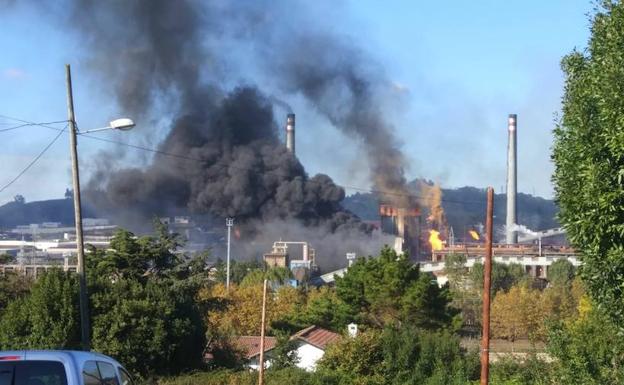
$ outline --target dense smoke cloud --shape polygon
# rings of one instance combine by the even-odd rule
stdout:
[[[233,216],[250,224],[255,220],[287,221],[294,219],[306,226],[316,226],[330,233],[344,231],[344,237],[370,232],[370,228],[339,206],[345,192],[326,175],[308,176],[299,161],[286,151],[277,134],[282,122],[273,115],[273,106],[283,107],[284,103],[251,84],[229,85],[232,75],[227,71],[228,44],[251,46],[257,53],[257,70],[270,79],[286,95],[301,95],[320,114],[346,135],[358,138],[367,157],[375,188],[396,193],[386,198],[404,206],[407,192],[403,170],[405,162],[392,128],[384,116],[379,98],[379,91],[389,85],[381,70],[360,50],[344,39],[308,28],[295,31],[280,16],[291,2],[253,1],[219,2],[154,0],[117,1],[69,0],[62,7],[69,10],[76,35],[85,44],[89,64],[103,80],[111,81],[121,109],[132,116],[140,117],[165,112],[173,116],[173,125],[158,150],[181,155],[176,157],[156,155],[149,167],[118,170],[100,170],[90,183],[91,198],[103,209],[119,213],[136,212],[146,217],[156,214],[176,213],[183,210],[220,217]]]
[[[303,94],[312,105],[336,127],[343,131],[346,135],[359,139],[368,158],[374,185],[377,190],[389,192],[384,198],[400,207],[410,206],[404,173],[406,161],[400,149],[393,128],[384,115],[379,94],[389,83],[378,67],[371,66],[365,54],[345,41],[325,34],[296,36],[288,40],[285,51],[295,53],[291,55],[274,55],[270,68],[275,70],[274,76],[279,85],[287,92]],[[304,46],[306,54],[297,54]]]

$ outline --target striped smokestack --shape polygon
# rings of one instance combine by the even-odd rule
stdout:
[[[293,154],[295,154],[295,114],[287,114],[286,133],[286,146],[287,150]]]
[[[507,172],[507,187],[506,194],[507,198],[506,237],[506,244],[514,244],[518,242],[518,238],[517,231],[515,231],[515,226],[517,223],[517,208],[516,204],[517,188],[517,114],[510,114],[508,120],[508,149]]]

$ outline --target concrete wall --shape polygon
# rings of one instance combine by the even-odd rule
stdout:
[[[316,364],[319,359],[324,355],[324,350],[318,348],[314,346],[304,342],[300,342],[300,346],[298,347],[296,351],[299,358],[299,362],[297,363],[297,367],[301,368],[307,371],[314,371],[316,368]]]

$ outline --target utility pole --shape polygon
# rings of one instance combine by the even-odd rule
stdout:
[[[262,312],[261,319],[261,335],[260,346],[259,369],[259,377],[258,384],[263,385],[264,381],[264,349],[266,313],[267,288],[267,279],[264,279],[263,288]]]
[[[482,327],[481,356],[481,372],[480,385],[489,385],[489,361],[490,339],[490,299],[491,281],[492,259],[493,219],[493,198],[494,192],[492,187],[487,188],[486,235],[485,250],[484,273],[483,300]]]
[[[88,298],[85,269],[84,246],[81,207],[81,200],[78,163],[77,146],[77,131],[75,119],[70,65],[66,63],[66,81],[67,93],[68,121],[70,132],[70,147],[72,167],[73,193],[75,221],[77,256],[77,270],[79,277],[80,293],[79,293],[81,328],[81,334],[83,350],[90,351],[90,327],[88,305]]]
[[[230,282],[230,263],[231,241],[231,229],[233,225],[234,219],[232,218],[226,218],[227,234],[227,250],[226,273],[226,290],[229,294]]]

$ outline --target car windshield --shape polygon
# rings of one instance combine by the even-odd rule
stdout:
[[[62,363],[53,361],[9,361],[5,362],[0,362],[0,385],[67,385],[67,380],[64,367]]]

